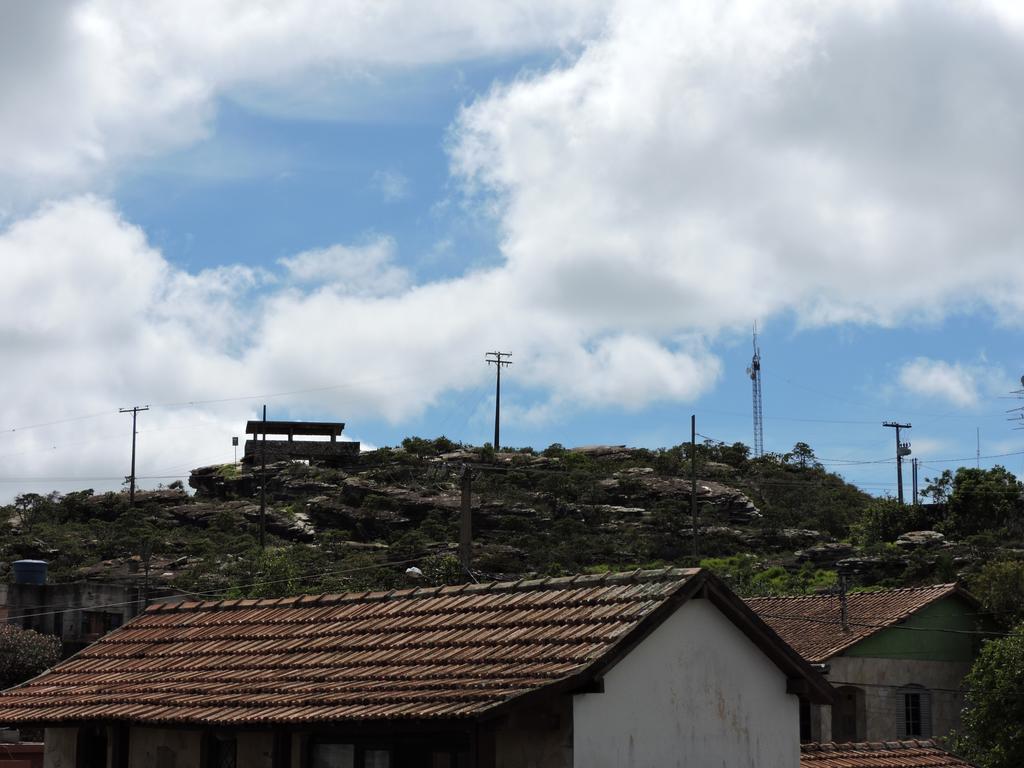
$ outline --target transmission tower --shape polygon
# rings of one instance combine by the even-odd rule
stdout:
[[[1009,409],[1008,414],[1014,414],[1007,419],[1017,425],[1013,429],[1024,429],[1024,406]],[[1024,399],[1024,376],[1020,376],[1021,388],[1010,393],[1020,399]]]
[[[763,453],[763,422],[762,399],[761,364],[760,350],[758,343],[757,325],[755,321],[753,331],[753,354],[751,366],[746,370],[752,382],[753,418],[754,441],[753,452],[755,457],[760,457]]]

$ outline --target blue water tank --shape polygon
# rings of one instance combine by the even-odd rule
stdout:
[[[27,584],[42,585],[46,583],[47,578],[48,562],[40,560],[19,560],[12,563],[12,567],[14,578],[14,582],[18,584]]]

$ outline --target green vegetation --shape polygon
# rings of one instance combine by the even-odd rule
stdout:
[[[742,597],[755,597],[809,594],[836,587],[838,583],[837,573],[831,570],[817,569],[807,563],[794,572],[777,565],[770,565],[754,555],[736,555],[725,558],[709,558],[700,561],[701,567],[709,569],[729,584],[730,588]]]
[[[19,628],[9,624],[0,623],[0,691],[29,679],[39,674],[56,663],[60,657],[60,641],[55,636]]]
[[[963,731],[956,740],[956,749],[959,754],[985,768],[1018,768],[1024,764],[1024,639],[1024,623],[1006,637],[986,642],[965,682],[968,692],[966,696],[967,706],[963,714]]]
[[[912,506],[869,496],[825,469],[810,446],[800,441],[788,452],[752,458],[747,445],[710,442],[659,449],[570,450],[556,442],[541,451],[465,446],[447,439],[413,436],[399,446],[363,454],[356,467],[330,468],[297,463],[273,465],[268,482],[269,526],[266,551],[257,547],[258,479],[247,466],[223,465],[194,480],[202,491],[194,497],[173,489],[140,494],[137,509],[130,509],[124,494],[76,493],[20,496],[0,513],[0,563],[28,557],[48,560],[53,581],[69,581],[98,569],[127,573],[126,559],[175,562],[161,582],[202,595],[259,596],[412,586],[404,570],[414,563],[424,572],[424,583],[441,584],[464,579],[452,556],[457,549],[461,466],[471,468],[475,531],[474,568],[486,577],[514,577],[527,573],[554,575],[662,564],[695,565],[689,502],[691,469],[695,464],[700,480],[698,548],[702,561],[744,595],[802,594],[828,588],[836,582],[837,561],[854,555],[865,565],[853,586],[893,586],[966,579],[992,609],[1011,617],[1024,616],[1024,568],[1011,551],[1022,539],[1022,486],[1006,469],[950,471],[928,482],[925,491],[935,504]],[[910,549],[893,543],[904,531],[936,529],[956,543]]]

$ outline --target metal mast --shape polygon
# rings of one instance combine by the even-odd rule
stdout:
[[[753,424],[754,438],[753,453],[755,457],[760,457],[763,453],[763,422],[762,399],[761,364],[760,350],[758,343],[757,325],[755,321],[753,329],[753,354],[751,366],[746,370],[752,382],[753,416]]]

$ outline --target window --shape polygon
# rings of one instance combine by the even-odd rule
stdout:
[[[898,691],[898,704],[901,716],[898,737],[903,738],[931,738],[931,732],[930,691],[918,685],[906,685]]]
[[[104,768],[107,764],[107,738],[106,729],[98,726],[86,726],[79,729],[76,742],[75,768]]]
[[[204,735],[202,768],[237,768],[237,741],[233,736],[209,733]]]
[[[123,622],[122,614],[88,610],[82,612],[82,639],[88,641],[95,641],[108,632],[120,626]]]

